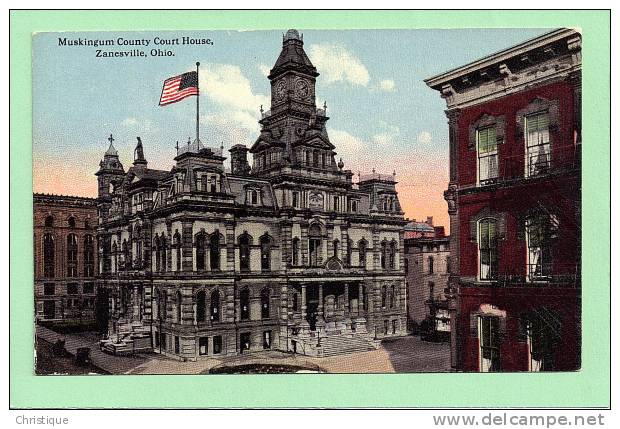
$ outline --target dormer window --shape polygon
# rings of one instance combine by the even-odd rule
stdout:
[[[254,205],[258,204],[258,193],[254,190],[252,190],[251,193],[251,204]]]
[[[217,191],[217,177],[214,175],[212,175],[209,180],[209,192],[214,193],[218,192]]]

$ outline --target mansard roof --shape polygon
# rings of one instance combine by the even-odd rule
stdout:
[[[288,30],[284,38],[282,50],[277,60],[268,77],[271,79],[277,75],[287,70],[296,70],[304,72],[315,77],[319,75],[303,48],[303,39],[301,38],[296,30]]]
[[[241,205],[246,205],[245,193],[245,189],[249,186],[253,188],[260,188],[262,195],[262,206],[265,207],[276,208],[276,199],[270,182],[249,177],[245,177],[229,175],[227,177],[231,192],[235,197],[235,203]]]

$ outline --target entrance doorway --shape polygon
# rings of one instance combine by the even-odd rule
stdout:
[[[307,320],[310,326],[310,331],[314,331],[316,330],[316,326],[318,307],[318,303],[308,303],[307,314]]]

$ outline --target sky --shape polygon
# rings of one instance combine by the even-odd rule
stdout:
[[[149,167],[168,170],[174,165],[175,145],[195,136],[195,97],[164,107],[158,106],[163,80],[195,68],[196,61],[200,61],[200,115],[201,141],[210,146],[229,148],[238,143],[251,147],[259,133],[260,105],[268,111],[270,87],[267,77],[281,50],[283,31],[227,31],[38,33],[33,36],[33,187],[35,192],[97,197],[97,182],[94,174],[109,144],[107,137],[113,133],[115,146],[126,169],[131,166],[137,136],[141,137]],[[545,33],[551,29],[372,30],[299,30],[304,36],[304,49],[320,74],[316,83],[317,105],[327,104],[327,131],[337,153],[336,160],[342,158],[346,169],[363,172],[396,173],[397,189],[406,217],[420,220],[432,215],[436,225],[448,226],[447,206],[442,196],[448,181],[448,131],[444,100],[422,80]],[[59,46],[59,37],[70,39],[149,39],[149,46]],[[154,38],[174,39],[184,37],[212,39],[212,44],[169,46],[154,46]],[[107,51],[143,50],[146,57],[97,58],[96,49]],[[175,56],[150,56],[152,48],[172,51]]]

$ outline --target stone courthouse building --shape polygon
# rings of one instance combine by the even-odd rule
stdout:
[[[96,231],[97,223],[97,202],[94,198],[41,194],[33,194],[34,245],[35,315],[36,321],[54,324],[83,325],[92,325],[95,321],[96,293],[95,287],[97,263]]]
[[[326,131],[326,108],[316,107],[315,86],[318,73],[303,49],[303,39],[296,30],[289,30],[284,37],[281,51],[268,77],[271,85],[271,108],[259,120],[261,131],[251,148],[237,143],[230,150],[231,170],[225,169],[223,149],[208,147],[198,140],[178,148],[174,167],[168,171],[149,169],[140,138],[135,150],[133,166],[125,171],[111,142],[98,170],[99,200],[100,286],[108,291],[110,306],[110,341],[104,346],[115,351],[145,343],[147,337],[153,350],[185,360],[271,349],[321,356],[371,349],[375,339],[406,334],[403,227],[405,223],[392,174],[361,174],[359,182],[353,183],[353,174],[339,159]]]

